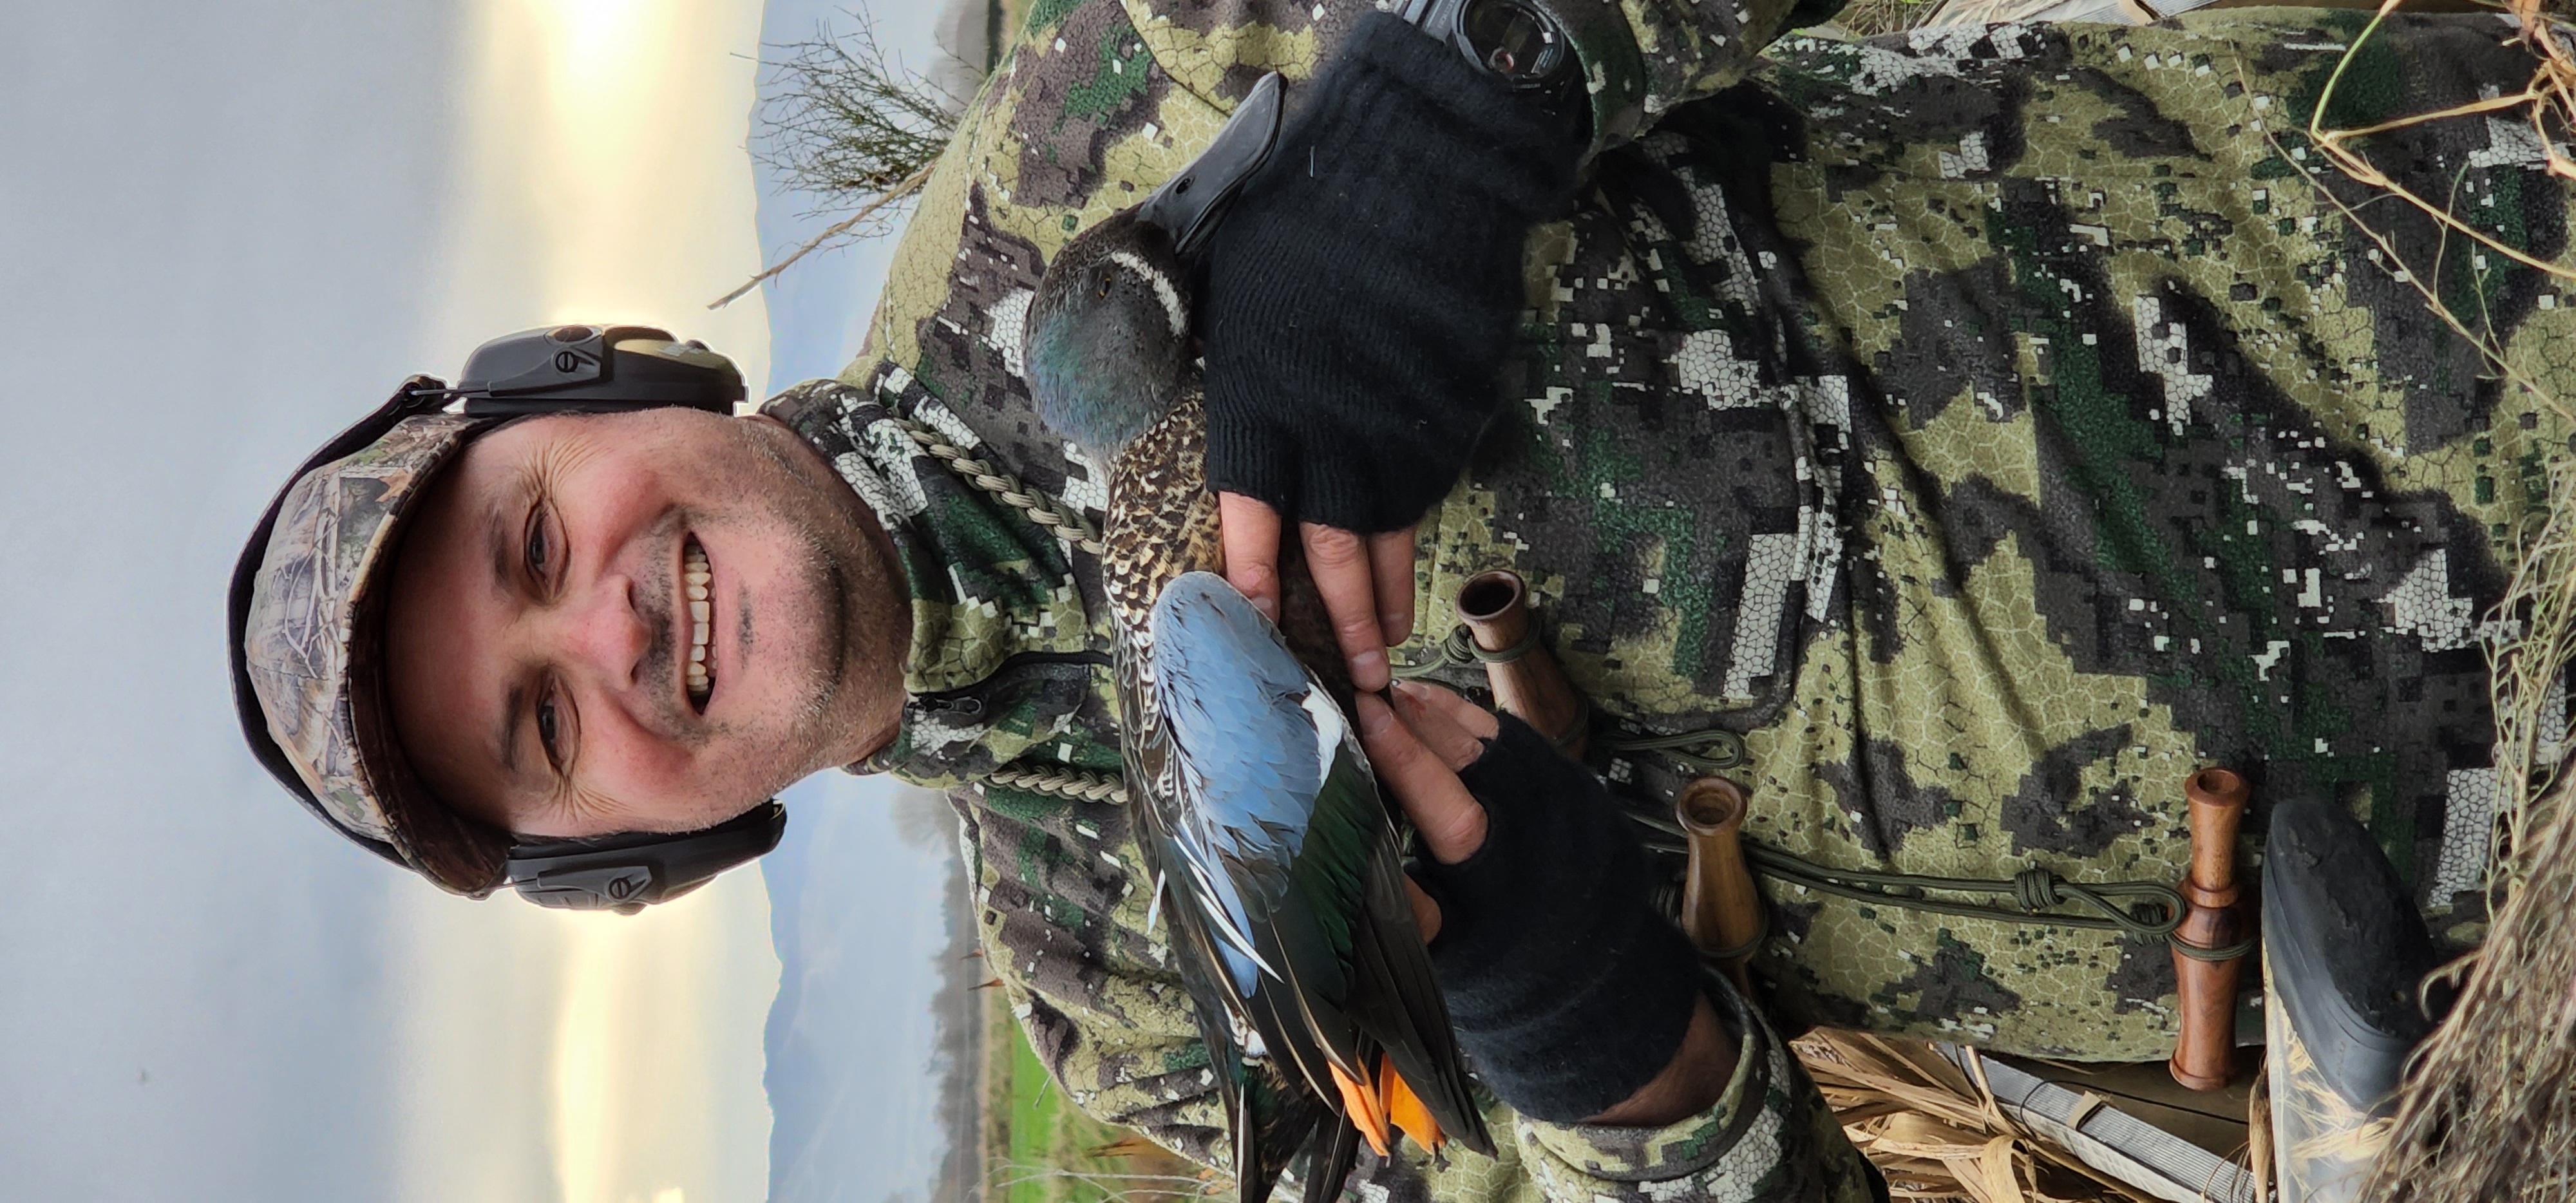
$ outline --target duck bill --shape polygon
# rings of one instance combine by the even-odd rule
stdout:
[[[1138,220],[1166,231],[1183,260],[1191,258],[1204,245],[1245,183],[1267,163],[1276,148],[1284,106],[1283,79],[1274,71],[1259,79],[1209,146],[1182,171],[1153,192],[1138,208]]]

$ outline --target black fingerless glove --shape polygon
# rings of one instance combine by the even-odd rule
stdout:
[[[1212,487],[1257,497],[1290,517],[1370,533],[1410,526],[1453,485],[1500,394],[1498,374],[1523,306],[1522,251],[1529,228],[1568,206],[1580,143],[1573,129],[1399,18],[1377,12],[1365,17],[1285,130],[1270,163],[1248,185],[1209,243],[1200,311],[1209,424],[1207,470]]]
[[[1485,843],[1458,865],[1420,864],[1415,875],[1442,908],[1441,928],[1429,949],[1462,1044],[1489,1089],[1525,1116],[1569,1123],[1606,1111],[1654,1080],[1679,1051],[1703,984],[1699,958],[1683,933],[1650,907],[1646,857],[1601,782],[1518,719],[1504,715],[1499,734],[1459,777],[1488,812]]]

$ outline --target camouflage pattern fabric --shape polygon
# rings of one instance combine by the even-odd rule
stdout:
[[[435,476],[488,421],[431,412],[402,419],[369,445],[301,475],[280,498],[243,623],[240,648],[244,672],[273,738],[327,820],[360,839],[389,847],[441,889],[480,897],[501,880],[508,843],[504,833],[455,812],[427,795],[402,756],[375,686],[375,631],[386,591],[365,586],[386,569],[400,542],[399,527]]]
[[[1508,403],[1457,490],[1424,522],[1417,629],[1436,640],[1467,574],[1507,566],[1529,579],[1558,657],[1607,722],[1633,734],[1717,726],[1742,735],[1750,838],[1833,867],[2004,879],[2036,866],[2080,882],[2178,879],[2189,851],[2180,782],[2205,763],[2236,767],[2263,798],[2320,795],[2363,815],[2438,926],[2473,939],[2494,793],[2483,646],[2512,536],[2539,512],[2567,424],[2431,312],[2428,292],[2552,394],[2572,370],[2557,283],[2335,175],[2301,133],[2361,16],[2247,9],[2155,26],[1944,30],[1863,43],[1775,37],[1786,6],[1626,3],[1578,47],[1607,93],[1635,66],[1636,117],[1607,119],[1584,204],[1531,239],[1527,336],[1503,376]],[[898,416],[951,428],[1030,485],[1097,513],[1104,477],[1037,424],[1017,364],[1021,322],[1045,259],[1085,224],[1133,203],[1196,151],[1260,70],[1303,80],[1364,3],[1052,1],[981,94],[920,203],[848,390],[809,393],[797,424],[830,452],[918,478],[921,523],[965,523],[906,545],[927,665],[901,742],[877,767],[955,787],[1000,764],[1116,768],[1096,568],[874,430]],[[1117,807],[971,783],[958,790],[990,954],[1039,1053],[1079,1104],[1208,1161],[1221,1160],[1212,1086]],[[1776,1016],[2078,1059],[2162,1060],[2175,1024],[2167,950],[2114,933],[1928,914],[1771,886],[1773,936],[1754,965]],[[1800,1075],[1773,1075],[1757,1123],[1722,1105],[1669,1144],[1715,1160],[1672,1159],[1603,1131],[1520,1124],[1506,1160],[1370,1166],[1372,1187],[1409,1197],[1853,1197],[1860,1171]],[[2498,240],[2544,261],[2563,251],[2565,199],[2519,115],[2391,129],[2360,144],[2380,168]],[[2519,88],[2532,66],[2492,17],[2395,18],[2353,57],[2327,121],[2358,127]],[[1606,765],[1644,809],[1664,807],[1687,773],[1645,754]],[[1715,1172],[1752,1131],[1817,1133],[1758,1173]],[[1744,1016],[1747,1062],[1770,1065],[1767,1027]],[[1017,592],[972,583],[1003,561]]]
[[[1104,633],[1079,617],[1109,614],[1096,558],[1074,552],[1011,507],[961,480],[904,429],[908,419],[973,452],[978,439],[898,369],[881,374],[875,393],[830,380],[797,385],[763,407],[816,445],[885,521],[910,581],[915,624],[902,729],[894,745],[853,770],[893,772],[907,780],[952,790],[981,909],[983,943],[1035,1048],[1079,1107],[1140,1129],[1203,1164],[1231,1164],[1214,1078],[1169,947],[1146,922],[1152,900],[1126,810],[983,781],[1002,765],[1118,770]],[[1710,1111],[1659,1129],[1521,1124],[1498,1102],[1488,1124],[1514,1136],[1496,1160],[1456,1151],[1440,1159],[1363,1157],[1359,1182],[1395,1197],[1461,1199],[1624,1197],[1639,1189],[1737,1201],[1870,1199],[1867,1173],[1780,1037],[1718,978],[1710,986],[1743,1045],[1735,1077]]]
[[[898,369],[888,373],[878,394],[826,379],[798,384],[764,404],[763,412],[789,425],[821,451],[877,514],[895,545],[911,597],[913,630],[904,673],[907,699],[895,741],[856,769],[890,771],[928,788],[956,788],[1061,740],[1093,740],[1104,725],[1096,680],[1110,662],[1091,615],[1099,612],[1097,563],[990,493],[976,489],[921,446],[906,427],[922,427],[969,454],[983,451],[982,441],[941,403],[916,392],[899,416],[889,405],[913,386]],[[1051,752],[1057,761],[1115,771],[1116,754],[1076,756],[1069,742]],[[1078,575],[1072,556],[1085,560]]]
[[[1782,275],[1826,377],[1853,381],[1853,464],[1842,524],[1866,550],[1843,557],[1850,632],[1801,658],[1797,722],[1750,733],[1759,795],[1812,799],[1804,828],[1758,806],[1749,834],[1823,860],[1982,876],[2034,862],[2079,879],[2178,877],[2187,851],[2179,781],[2201,763],[2246,771],[2259,798],[2321,797],[2361,814],[2439,928],[2476,922],[2496,783],[2481,627],[2503,587],[2511,537],[2546,504],[2546,468],[2571,434],[2546,398],[2510,387],[2425,303],[2428,290],[2544,390],[2565,392],[2570,364],[2552,278],[2450,237],[2428,216],[2339,178],[2299,132],[2365,18],[2345,12],[2200,14],[2157,29],[2077,26],[1945,31],[1865,47],[1793,39],[1764,73],[1783,137],[1770,202],[1798,271]],[[1771,962],[1822,1019],[1968,1036],[2007,1050],[2146,1060],[2168,1047],[2165,951],[2079,933],[1902,917],[1835,902],[1817,910],[1830,958],[1773,945]],[[2536,259],[2562,254],[2566,202],[2521,126],[2475,118],[2398,129],[2364,144],[2379,169]],[[2354,55],[2327,124],[2345,129],[2465,103],[2527,77],[2532,63],[2482,18],[2401,18]]]

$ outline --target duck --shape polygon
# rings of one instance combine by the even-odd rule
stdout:
[[[1146,926],[1165,922],[1224,1101],[1240,1198],[1258,1201],[1300,1154],[1308,1189],[1336,1193],[1364,1143],[1384,1157],[1399,1133],[1435,1153],[1450,1141],[1489,1156],[1495,1153],[1404,885],[1400,822],[1379,791],[1350,716],[1351,683],[1309,578],[1285,562],[1282,619],[1276,624],[1224,580],[1216,498],[1204,476],[1206,417],[1192,325],[1192,268],[1235,195],[1272,155],[1280,124],[1282,83],[1275,73],[1257,83],[1204,154],[1138,205],[1101,220],[1071,239],[1047,266],[1028,311],[1021,351],[1040,420],[1107,468],[1101,571],[1111,619],[1121,744],[1140,848],[1154,891]]]

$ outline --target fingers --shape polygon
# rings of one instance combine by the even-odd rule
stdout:
[[[1218,493],[1221,541],[1227,581],[1246,597],[1267,617],[1276,622],[1280,612],[1280,580],[1277,564],[1283,524],[1276,510],[1255,498],[1231,492]]]
[[[1390,677],[1370,552],[1361,536],[1349,530],[1301,522],[1300,527],[1309,570],[1328,613],[1337,644],[1345,656],[1354,688],[1364,693],[1386,689]]]
[[[1438,904],[1411,878],[1407,876],[1405,883],[1418,931],[1425,944],[1436,938],[1441,927],[1442,917]]]
[[[1413,628],[1416,544],[1414,527],[1368,536],[1367,545],[1384,645],[1390,647],[1402,644],[1410,637]]]
[[[1447,765],[1421,742],[1384,701],[1374,695],[1362,694],[1356,699],[1362,740],[1380,781],[1387,787],[1421,836],[1424,850],[1443,864],[1453,864],[1474,853],[1485,841],[1486,814]]]
[[[1483,754],[1484,740],[1492,738],[1498,729],[1493,716],[1454,692],[1419,682],[1401,681],[1393,687],[1397,715],[1429,752],[1451,770],[1462,770]]]

